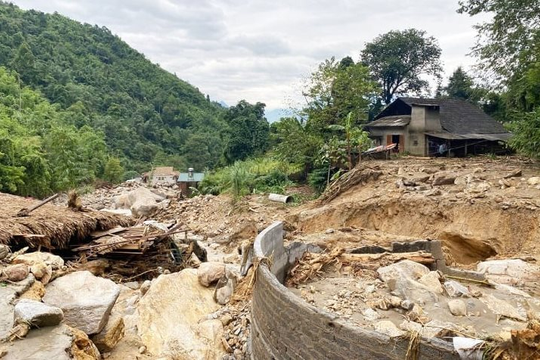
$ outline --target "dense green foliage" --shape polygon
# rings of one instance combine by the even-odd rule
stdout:
[[[13,5],[0,2],[0,65],[17,71],[23,84],[37,90],[60,110],[71,113],[63,119],[77,129],[87,126],[104,134],[106,143],[110,151],[122,160],[122,165],[128,170],[146,171],[152,162],[156,165],[173,165],[180,169],[191,166],[199,170],[215,166],[219,160],[225,143],[223,132],[226,127],[221,117],[224,110],[218,105],[211,102],[197,89],[149,61],[106,28],[82,24],[55,13],[51,15],[35,11],[22,11]]]
[[[75,115],[71,110],[62,110],[52,105],[38,93],[26,87],[22,88],[18,80],[18,75],[0,67],[0,191],[28,195],[43,196],[51,192],[71,188],[79,184],[90,183],[103,175],[108,161],[107,149],[103,134],[85,125],[78,128],[67,121]]]
[[[482,90],[475,86],[473,78],[464,71],[462,67],[458,67],[450,77],[448,84],[444,89],[445,95],[451,98],[455,98],[469,101],[473,103],[477,103],[480,99],[482,94]]]
[[[431,75],[439,78],[442,70],[440,60],[441,50],[436,39],[432,37],[427,37],[425,31],[414,29],[409,29],[401,31],[391,31],[378,37],[366,45],[361,54],[362,61],[370,70],[374,77],[379,83],[382,90],[381,97],[386,105],[393,101],[395,95],[406,93],[419,93],[428,87],[428,82],[422,79],[420,75]]]
[[[298,172],[298,168],[286,162],[277,160],[270,157],[261,157],[243,161],[238,161],[231,165],[207,174],[198,189],[203,193],[212,194],[229,193],[236,197],[256,192],[261,192],[284,193],[286,187],[293,184],[289,177]]]
[[[479,32],[474,52],[479,59],[479,66],[489,80],[496,85],[495,91],[487,95],[485,108],[493,113],[497,118],[512,122],[510,126],[516,137],[510,142],[514,148],[530,156],[540,157],[540,124],[538,120],[540,103],[540,3],[535,0],[462,0],[458,11],[472,16],[487,12],[492,15],[489,20],[476,26]]]

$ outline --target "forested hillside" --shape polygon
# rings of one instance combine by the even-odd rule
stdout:
[[[0,87],[13,87],[12,78],[36,98],[60,120],[53,122],[37,113],[42,110],[24,108],[27,104],[2,104],[7,107],[3,115],[0,131],[6,131],[8,118],[14,120],[8,113],[18,114],[27,124],[27,130],[39,131],[40,125],[32,121],[39,121],[52,130],[59,124],[76,132],[88,132],[99,138],[104,136],[108,155],[119,158],[126,170],[144,171],[152,164],[167,164],[180,168],[192,166],[199,170],[214,166],[219,160],[225,146],[224,134],[226,127],[222,118],[223,108],[206,97],[197,89],[151,62],[105,28],[77,22],[55,13],[51,15],[32,10],[24,11],[13,5],[0,1],[0,65],[9,70],[9,75],[4,69]],[[102,176],[105,169],[102,161],[93,176]],[[9,96],[2,88],[0,97]],[[32,112],[35,116],[27,118],[27,112]]]

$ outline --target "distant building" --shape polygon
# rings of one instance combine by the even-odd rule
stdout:
[[[187,173],[180,173],[177,181],[181,191],[183,195],[188,196],[192,193],[190,188],[197,188],[199,183],[204,179],[204,173],[196,173],[193,168],[189,168]]]
[[[174,171],[173,167],[156,167],[151,171],[144,174],[143,177],[144,182],[148,183],[153,186],[156,185],[175,185],[179,177],[180,173],[176,171]]]
[[[389,105],[376,117],[374,121],[365,125],[372,139],[376,141],[377,145],[386,146],[397,143],[396,150],[418,156],[444,156],[448,155],[463,156],[470,154],[492,152],[502,149],[501,144],[507,141],[511,135],[501,124],[486,114],[478,107],[466,101],[455,99],[433,99],[400,97]]]

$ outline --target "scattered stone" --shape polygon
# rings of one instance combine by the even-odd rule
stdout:
[[[19,264],[15,265],[12,265],[7,267],[3,269],[3,273],[9,281],[14,282],[18,282],[23,280],[26,279],[29,273],[29,269],[27,265],[23,264]]]
[[[392,279],[395,279],[403,277],[407,277],[416,280],[429,273],[430,271],[426,266],[410,260],[402,260],[402,261],[377,269],[379,276],[383,281],[387,282]]]
[[[201,264],[197,270],[197,273],[200,284],[208,288],[211,284],[216,282],[225,275],[226,267],[225,269],[225,264],[221,263],[211,262],[207,262]]]
[[[539,185],[540,183],[540,177],[532,177],[527,180],[527,183],[532,186],[537,185]]]
[[[232,316],[228,313],[224,315],[220,319],[224,327],[230,324],[233,320]]]
[[[71,354],[72,358],[79,360],[101,360],[101,355],[99,351],[93,342],[89,339],[87,334],[79,329],[73,328],[68,328],[72,335]]]
[[[140,354],[144,354],[145,353],[147,349],[146,346],[142,345],[144,346],[139,347],[138,351]]]
[[[464,301],[463,301],[459,299],[453,299],[455,300],[450,300],[447,305],[452,315],[457,316],[466,316],[467,314],[467,307]]]
[[[59,278],[50,283],[46,288],[46,293],[43,300],[47,304],[61,308],[64,313],[66,323],[71,326],[79,329],[90,335],[99,333],[103,329],[107,322],[111,310],[120,292],[119,288],[115,283],[110,280],[96,277],[87,271],[75,272]]]
[[[403,309],[408,311],[412,310],[415,305],[414,303],[409,300],[403,300],[400,305]]]
[[[384,320],[375,324],[375,330],[379,332],[387,335],[391,337],[397,337],[401,336],[405,334],[405,332],[397,328],[395,324],[392,322],[388,320]]]
[[[436,186],[445,185],[451,185],[455,184],[456,176],[451,174],[445,173],[447,174],[442,173],[444,174],[438,174],[434,175],[432,185]]]
[[[27,253],[16,256],[12,263],[19,264],[25,264],[31,266],[37,263],[45,263],[46,265],[50,265],[54,269],[61,269],[64,265],[64,260],[59,256],[46,252],[41,252],[37,252]]]
[[[6,258],[11,252],[10,248],[8,245],[0,244],[0,260],[2,260]]]
[[[469,292],[467,288],[458,282],[456,281],[451,280],[444,283],[444,287],[448,296],[453,297],[464,297],[469,296]]]
[[[122,317],[118,316],[110,318],[105,327],[101,332],[93,337],[92,340],[100,352],[109,352],[113,350],[118,343],[124,336],[125,325]]]
[[[400,329],[407,332],[414,332],[421,333],[423,328],[423,326],[419,323],[412,321],[404,320],[399,326]]]
[[[16,323],[24,322],[34,327],[42,327],[58,325],[63,319],[64,315],[61,309],[56,307],[50,306],[38,301],[26,299],[22,299],[15,305],[14,314]]]
[[[39,280],[46,276],[48,272],[47,269],[47,265],[43,262],[38,262],[32,265],[31,264],[30,271],[33,275],[34,273],[35,278]]]
[[[370,308],[366,308],[362,313],[365,318],[370,321],[372,321],[376,320],[380,318],[380,315],[374,310]]]
[[[135,281],[131,281],[133,282],[128,282],[121,284],[127,287],[132,290],[138,290],[140,287],[141,286],[139,282]]]
[[[442,294],[443,292],[443,288],[440,282],[440,276],[438,272],[436,271],[430,271],[430,272],[421,277],[418,281],[420,283],[424,285],[431,291],[438,294]]]
[[[35,281],[28,290],[25,291],[20,297],[20,299],[27,299],[31,300],[42,301],[41,300],[45,293],[45,288],[42,282],[38,281]]]

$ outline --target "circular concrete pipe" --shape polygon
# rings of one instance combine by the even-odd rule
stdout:
[[[289,203],[293,201],[293,200],[292,196],[276,194],[269,194],[269,195],[268,199],[272,201],[284,203]]]

